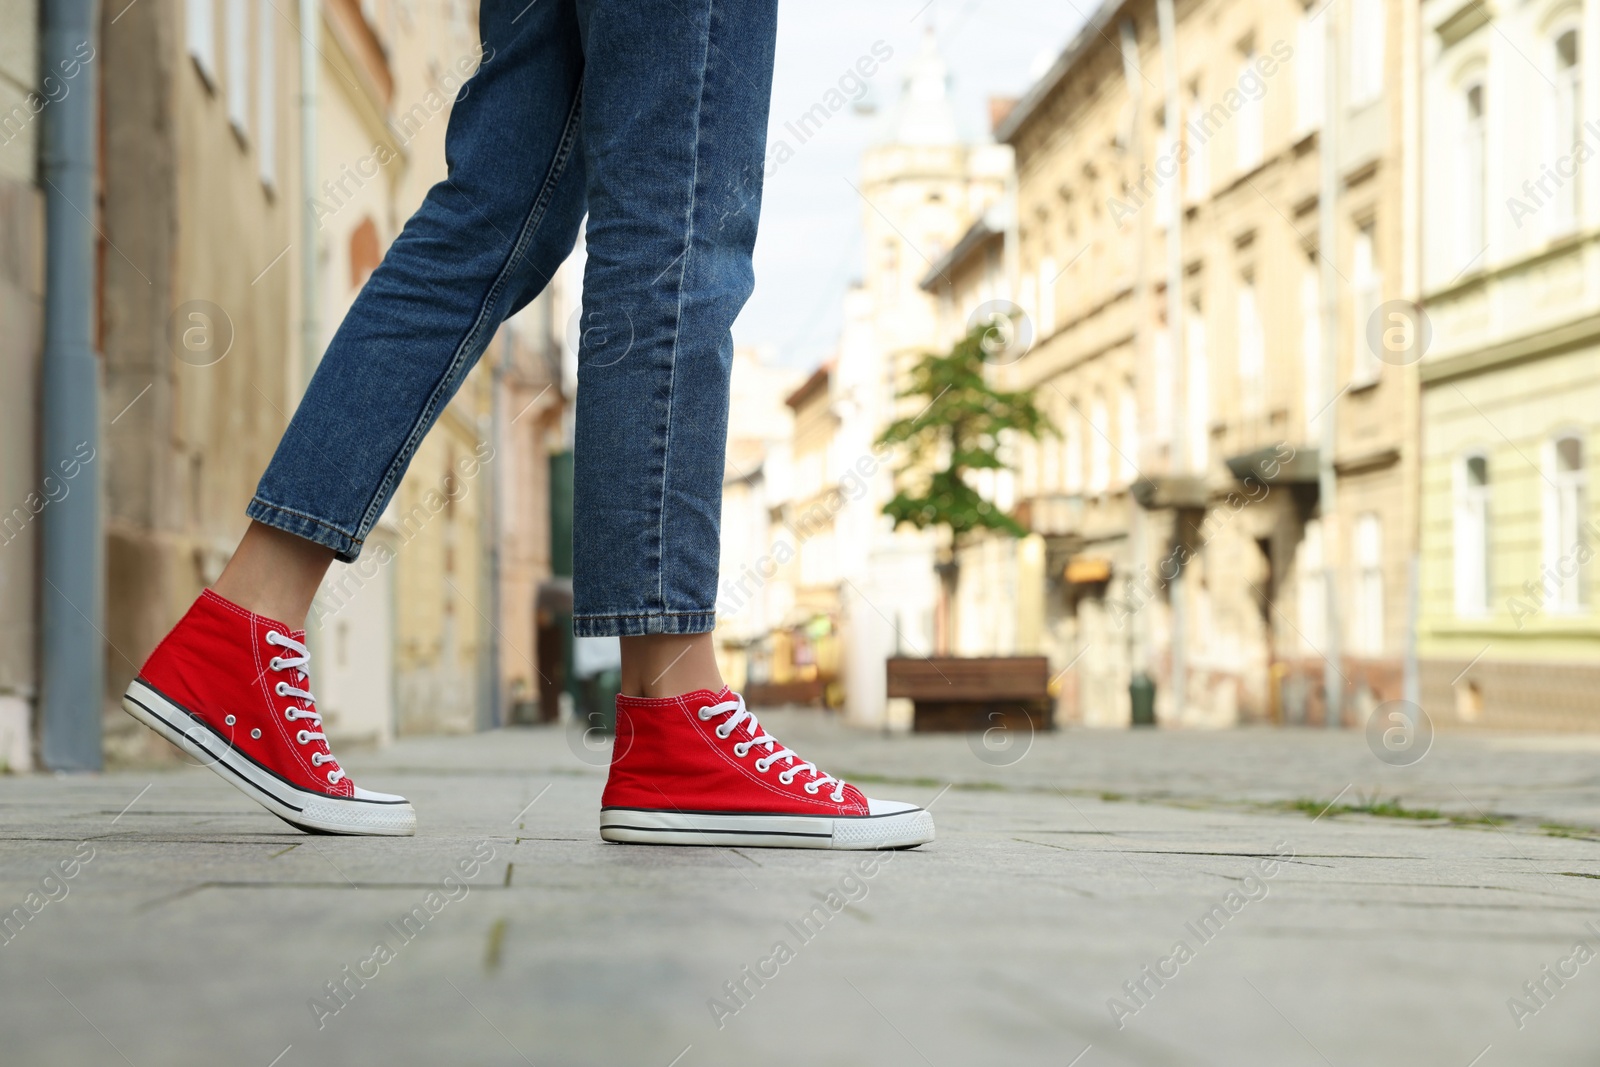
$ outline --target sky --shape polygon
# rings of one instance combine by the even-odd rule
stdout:
[[[838,340],[845,287],[860,274],[861,199],[849,183],[859,184],[860,159],[900,89],[901,79],[926,27],[932,24],[952,76],[951,92],[966,138],[987,137],[987,99],[992,96],[1019,96],[1050,67],[1097,0],[939,0],[839,0],[794,0],[781,4],[769,140],[784,136],[784,124],[806,113],[862,57],[891,48],[892,55],[869,81],[864,103],[876,105],[876,114],[860,114],[850,106],[833,115],[812,138],[796,145],[793,157],[773,167],[767,175],[755,259],[756,288],[733,329],[736,344],[766,347],[782,365],[808,370],[829,355]]]

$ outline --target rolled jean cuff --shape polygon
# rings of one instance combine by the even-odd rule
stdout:
[[[615,615],[574,615],[573,620],[573,634],[577,637],[625,637],[665,634],[683,635],[710,632],[715,626],[715,612],[658,612],[654,613]]]
[[[253,520],[300,537],[333,550],[338,561],[346,564],[356,562],[365,539],[354,537],[318,518],[266,502],[258,495],[251,500],[246,509],[247,516]]]

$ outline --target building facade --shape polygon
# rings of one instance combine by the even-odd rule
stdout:
[[[786,689],[794,680],[793,646],[785,635],[796,608],[793,563],[798,549],[784,525],[784,506],[790,495],[796,412],[786,402],[804,378],[798,371],[776,365],[770,353],[739,346],[734,354],[721,524],[721,561],[716,636],[719,665],[726,682],[755,702],[781,702],[805,695],[799,689]]]
[[[1431,0],[1421,6],[1422,139],[1419,148],[1423,205],[1419,271],[1426,341],[1419,345],[1422,419],[1422,561],[1419,631],[1423,708],[1439,722],[1555,729],[1594,726],[1593,693],[1600,680],[1600,624],[1593,593],[1596,516],[1590,484],[1600,399],[1600,173],[1591,162],[1600,146],[1600,70],[1592,48],[1600,7],[1591,1],[1488,8]]]
[[[445,170],[443,144],[452,101],[481,61],[475,5],[321,0],[314,25],[299,25],[300,7],[257,0],[190,0],[102,9],[98,35],[82,47],[101,82],[100,202],[84,206],[100,236],[95,338],[105,367],[101,435],[92,463],[103,464],[106,564],[105,753],[114,761],[171,756],[118,710],[119,695],[157,640],[222,569],[247,522],[243,510],[325,345],[391,241]],[[570,441],[564,320],[577,289],[567,278],[507,326],[430,435],[357,564],[333,567],[309,620],[319,702],[332,733],[346,742],[383,741],[403,731],[475,729],[499,721],[535,678],[531,589],[549,570],[547,454]],[[0,351],[18,383],[0,477],[21,501],[36,476],[35,440],[41,245],[36,166],[38,115],[53,93],[72,92],[71,77],[44,81],[36,67],[35,5],[14,5],[0,62],[7,109],[0,155],[0,294],[8,327]],[[19,767],[32,747],[38,599],[33,525],[20,519],[6,526],[4,642],[0,642],[0,761]]]
[[[117,710],[121,693],[149,652],[203,587],[216,579],[247,522],[242,512],[306,381],[300,341],[302,257],[285,253],[298,237],[301,156],[295,123],[298,26],[268,4],[139,4],[121,12],[101,10],[103,159],[100,337],[105,367],[103,442],[106,538],[106,748],[109,759],[162,756],[164,745]]]
[[[1395,354],[1375,351],[1367,324],[1401,291],[1403,70],[1398,6],[1361,2],[1339,12],[1293,2],[1179,1],[1165,40],[1154,2],[1103,4],[1045,77],[1002,117],[996,135],[1016,150],[1015,213],[975,227],[959,250],[974,261],[965,290],[948,285],[945,335],[995,298],[1015,303],[1019,336],[993,359],[999,381],[1033,389],[1060,433],[1017,448],[1015,485],[993,487],[1043,539],[1043,645],[1058,669],[1062,720],[1111,725],[1129,721],[1128,681],[1139,671],[1158,679],[1157,717],[1172,724],[1219,726],[1247,720],[1305,722],[1323,718],[1323,678],[1334,677],[1346,723],[1401,693],[1414,547],[1414,375]]]
[[[0,46],[0,322],[0,376],[9,386],[0,397],[0,568],[0,720],[0,770],[27,770],[33,766],[32,713],[37,694],[38,515],[72,485],[41,485],[35,416],[43,338],[44,204],[38,180],[39,114],[75,86],[57,71],[47,87],[39,74],[38,4],[30,0],[7,0],[0,4],[0,23],[8,27]]]

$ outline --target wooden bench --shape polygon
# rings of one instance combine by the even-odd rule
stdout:
[[[983,731],[996,727],[1052,730],[1054,701],[1049,692],[1049,664],[1046,656],[893,658],[887,660],[887,696],[913,700],[913,729],[917,732]]]

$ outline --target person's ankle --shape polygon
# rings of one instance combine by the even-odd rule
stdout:
[[[706,689],[718,693],[724,686],[716,660],[711,633],[639,635],[621,638],[621,693],[627,696],[649,698],[669,698]]]
[[[251,612],[274,620],[296,629],[303,627],[318,587],[334,557],[332,550],[254,521],[212,588],[217,595]]]
[[[714,694],[719,693],[726,687],[719,675],[709,678],[672,684],[661,683],[638,682],[632,685],[625,684],[620,688],[621,696],[646,699],[658,699],[671,698],[704,690]]]
[[[211,587],[212,592],[238,607],[258,616],[269,619],[294,629],[303,629],[310,606],[301,604],[298,598],[287,596],[280,590],[269,587],[259,587],[236,581],[230,581],[226,572]]]

